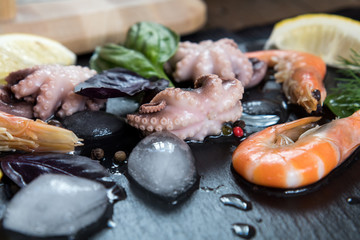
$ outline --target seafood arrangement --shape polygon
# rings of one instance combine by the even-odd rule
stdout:
[[[21,155],[10,155],[2,158],[1,166],[5,176],[21,188],[5,212],[4,228],[38,237],[50,237],[52,233],[43,226],[47,224],[47,215],[40,217],[40,222],[21,219],[21,212],[26,211],[19,207],[28,194],[34,198],[41,193],[46,197],[39,199],[48,211],[55,215],[55,220],[49,223],[48,227],[53,228],[68,216],[57,216],[56,209],[69,199],[70,205],[80,198],[85,202],[81,217],[87,220],[77,224],[75,231],[68,223],[57,230],[55,236],[73,235],[92,224],[103,215],[112,202],[109,191],[125,182],[117,180],[117,175],[126,175],[128,183],[136,183],[142,191],[147,192],[164,201],[170,200],[173,206],[184,200],[202,179],[198,175],[196,156],[192,154],[191,144],[201,145],[211,138],[235,138],[231,164],[237,175],[254,185],[288,190],[295,189],[317,183],[345,161],[360,146],[360,109],[347,118],[332,120],[325,124],[318,123],[321,117],[308,115],[320,115],[327,94],[324,83],[326,65],[321,58],[306,52],[283,50],[267,50],[242,53],[233,39],[224,38],[217,41],[180,42],[176,51],[171,46],[158,63],[151,60],[155,57],[127,42],[128,50],[118,46],[107,46],[105,50],[98,49],[91,60],[97,71],[78,66],[39,65],[10,73],[5,79],[7,84],[0,88],[0,151],[16,151]],[[308,116],[283,123],[276,124],[256,133],[243,136],[244,124],[240,122],[243,112],[242,101],[246,92],[260,84],[270,68],[274,69],[276,82],[282,86],[282,90],[288,103],[304,109]],[[108,96],[125,97],[139,97],[139,92],[143,95],[137,111],[120,116],[104,112]],[[147,67],[142,68],[136,73],[115,68],[113,61],[118,60],[115,54],[134,51]],[[73,192],[44,193],[41,183],[62,185],[70,190],[73,179],[76,183]],[[119,139],[128,139],[128,128],[140,136],[129,149],[120,149]],[[169,87],[148,77],[150,73],[156,72],[158,78],[170,71]],[[19,166],[25,166],[42,176],[43,180],[33,175],[30,179]],[[83,94],[74,89],[86,82],[91,90]],[[100,141],[116,148],[116,152],[109,157],[110,146],[101,145]],[[224,126],[234,126],[229,135],[224,134]],[[30,223],[40,230],[33,231],[30,227],[22,228]],[[41,208],[37,201],[31,201],[35,209]],[[163,64],[170,69],[158,70],[159,64]],[[47,204],[53,198],[62,199],[53,204]],[[52,120],[58,121],[59,126],[50,125]],[[112,167],[107,169],[98,163],[108,166],[110,159]],[[93,122],[99,119],[103,122],[97,126]],[[189,88],[177,86],[186,82]],[[174,33],[167,32],[166,41]],[[151,85],[151,89],[143,90],[145,85]],[[55,152],[42,155],[36,152]],[[120,90],[114,91],[117,85],[121,85]],[[29,210],[28,217],[36,214]],[[77,128],[67,129],[75,123]],[[118,172],[121,167],[127,168],[122,172]],[[145,41],[141,38],[129,41]],[[77,136],[86,136],[85,141]],[[71,176],[62,178],[58,174]],[[121,67],[126,66],[121,59]],[[77,218],[71,216],[70,222]],[[22,152],[31,152],[25,156]],[[109,53],[111,48],[116,53]],[[91,151],[85,150],[90,145]],[[70,206],[69,211],[76,211]],[[108,57],[105,53],[115,55]],[[104,79],[108,82],[105,88]]]

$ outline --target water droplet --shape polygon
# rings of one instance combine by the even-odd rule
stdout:
[[[350,204],[360,204],[360,198],[358,197],[349,197],[345,200]]]
[[[252,205],[251,202],[247,201],[240,196],[241,195],[233,194],[225,194],[220,197],[220,201],[225,205],[232,206],[241,210],[247,211],[252,209]]]
[[[216,187],[200,187],[200,189],[206,192],[210,192],[215,191],[215,192],[219,189],[225,185],[220,185]]]
[[[111,219],[107,222],[107,226],[110,228],[115,228],[116,226],[116,222]]]
[[[232,229],[236,235],[240,236],[241,237],[246,239],[250,239],[255,236],[256,232],[255,228],[253,226],[246,224],[240,223],[236,223],[232,225]]]

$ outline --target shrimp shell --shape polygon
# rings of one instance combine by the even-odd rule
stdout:
[[[305,186],[316,182],[324,177],[353,153],[360,144],[360,110],[359,110],[351,116],[346,118],[334,120],[321,126],[313,127],[314,123],[320,118],[316,117],[309,117],[282,124],[272,126],[252,135],[242,142],[233,153],[232,162],[235,170],[248,181],[263,186],[279,188],[295,188]]]
[[[16,116],[0,111],[0,151],[5,151],[20,150],[34,152],[32,151],[41,152],[61,152],[66,153],[74,151],[74,147],[81,145],[80,140],[72,131],[62,128],[50,125],[40,120],[33,120]]]
[[[301,106],[309,113],[316,111],[322,106],[326,96],[326,91],[324,87],[323,82],[326,72],[326,64],[321,58],[311,54],[303,52],[287,50],[267,50],[263,51],[247,52],[246,56],[250,58],[256,58],[265,62],[271,67],[273,67],[277,72],[275,75],[276,81],[282,83],[284,92],[290,102]]]

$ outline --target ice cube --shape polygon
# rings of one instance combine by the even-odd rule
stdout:
[[[197,179],[197,173],[195,163],[195,159],[189,146],[182,140],[170,132],[157,132],[148,136],[138,143],[131,153],[128,160],[128,171],[130,176],[140,185],[147,190],[167,200],[173,200],[182,194],[186,192],[193,186]]]
[[[104,213],[109,203],[107,195],[107,191],[103,185],[97,182],[83,178],[57,174],[46,174],[41,175],[19,191],[10,202],[6,210],[3,222],[4,228],[27,235],[39,237],[62,236],[68,236],[76,234],[79,230],[97,221]]]

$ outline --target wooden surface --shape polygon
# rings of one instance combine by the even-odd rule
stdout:
[[[15,17],[16,13],[16,1],[14,0],[1,0],[0,3],[0,21],[5,20],[13,19]]]
[[[133,24],[139,21],[152,21],[164,24],[180,34],[186,34],[197,30],[205,24],[206,20],[206,5],[200,0],[90,0],[80,0],[60,1],[49,1],[31,2],[18,5],[16,17],[10,21],[0,21],[0,33],[19,32],[32,33],[52,38],[59,41],[76,53],[81,53],[92,52],[97,45],[101,45],[107,42],[111,42],[118,43],[123,41],[127,30]]]
[[[208,19],[205,28],[209,29],[216,28],[224,28],[230,30],[239,30],[244,28],[267,24],[276,22],[282,19],[306,13],[329,12],[345,8],[358,7],[360,6],[360,0],[315,0],[253,0],[204,0],[208,8]]]

